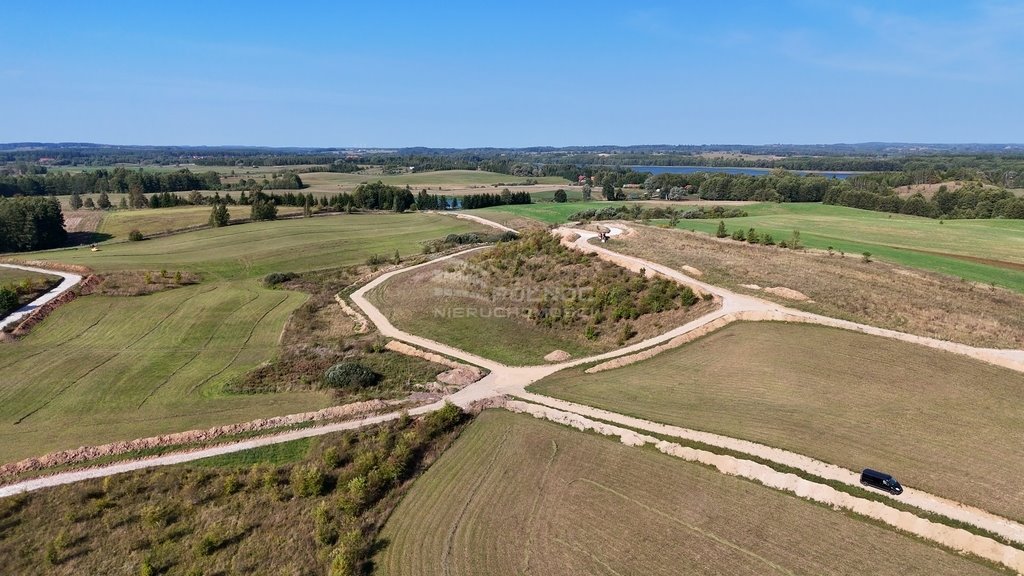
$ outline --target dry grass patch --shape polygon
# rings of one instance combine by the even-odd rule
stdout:
[[[696,267],[704,273],[702,280],[740,292],[756,295],[798,309],[895,330],[983,347],[1024,348],[1024,295],[999,288],[979,285],[942,275],[877,261],[866,263],[860,255],[844,257],[837,253],[794,251],[712,238],[702,234],[637,226],[638,236],[605,244],[611,249],[680,269],[685,265]],[[743,288],[743,284],[787,287],[807,295],[814,302],[797,302],[768,293]]]
[[[499,410],[489,410],[479,415],[447,452],[420,478],[386,524],[381,536],[390,544],[376,557],[378,573],[388,575],[448,574],[453,575],[555,574],[572,575],[611,574],[862,574],[865,565],[880,574],[982,574],[999,572],[894,531],[716,471],[647,449],[627,447],[613,440]]]
[[[112,296],[141,296],[179,287],[196,284],[200,279],[198,275],[190,272],[161,270],[157,271],[117,271],[103,274],[99,283],[94,288],[90,289],[90,293]]]
[[[560,372],[532,386],[537,392],[659,422],[731,436],[793,451],[853,470],[869,467],[889,471],[905,484],[1019,520],[1024,520],[1024,503],[1020,497],[1020,478],[1024,477],[1024,413],[1020,409],[1020,393],[1024,388],[1024,375],[950,353],[901,342],[826,327],[777,323],[735,323],[692,343],[627,367],[588,375],[577,369]]]

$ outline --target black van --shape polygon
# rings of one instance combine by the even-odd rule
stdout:
[[[888,474],[870,469],[864,469],[861,475],[860,482],[864,485],[873,487],[890,493],[894,495],[900,495],[904,490],[898,481]]]

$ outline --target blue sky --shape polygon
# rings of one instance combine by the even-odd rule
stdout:
[[[762,2],[448,2],[442,3],[366,2],[210,2],[6,2],[0,24],[0,141],[81,141],[106,143],[307,146],[434,146],[438,147],[637,144],[904,142],[1024,142],[1024,33],[1024,2],[848,2],[817,0]]]

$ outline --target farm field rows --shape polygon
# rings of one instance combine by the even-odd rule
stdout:
[[[869,251],[873,257],[912,267],[935,271],[984,283],[993,283],[1024,292],[1024,220],[940,220],[809,203],[761,203],[741,206],[750,216],[725,220],[728,230],[755,228],[759,232],[771,233],[776,241],[787,239],[794,230],[800,230],[802,243],[809,248],[825,249],[829,247],[858,255]],[[562,223],[577,211],[621,205],[653,205],[643,202],[582,202],[576,203],[494,207],[473,212],[485,217],[495,215],[533,218],[548,223]],[[719,220],[694,220],[680,220],[678,228],[713,234]],[[684,211],[694,205],[688,202],[660,203]]]
[[[137,242],[104,245],[101,251],[63,250],[22,255],[26,258],[83,264],[99,271],[138,270],[199,273],[202,282],[144,296],[85,296],[59,308],[25,338],[0,347],[0,463],[62,449],[318,409],[331,404],[331,396],[318,392],[242,395],[226,395],[221,390],[226,382],[276,355],[281,332],[292,311],[306,300],[306,294],[263,288],[258,279],[270,272],[301,272],[362,264],[371,254],[419,253],[421,241],[437,239],[448,234],[482,230],[477,224],[443,215],[362,215],[244,224]]]
[[[958,356],[906,343],[826,327],[777,323],[736,323],[689,344],[627,367],[588,375],[580,369],[565,370],[532,385],[532,391],[654,421],[750,440],[803,454],[853,470],[869,467],[892,473],[910,486],[1019,520],[1024,519],[1024,504],[1019,497],[1020,478],[1024,475],[1024,417],[1017,401],[1024,379],[1021,374]]]
[[[730,574],[862,574],[866,565],[879,574],[996,573],[988,567],[889,530],[779,492],[650,450],[624,446],[616,441],[520,415],[490,409],[479,416],[441,458],[415,484],[385,525],[382,537],[389,543],[377,557],[376,571],[385,575],[416,574]]]
[[[86,296],[56,310],[45,323],[20,342],[5,345],[0,367],[0,463],[62,449],[248,420],[260,417],[319,409],[330,404],[330,396],[318,393],[297,393],[269,396],[224,396],[219,389],[229,380],[274,355],[280,330],[291,311],[306,298],[303,294],[222,283],[184,287],[143,297]]]
[[[303,271],[359,264],[368,256],[376,253],[391,257],[396,249],[405,255],[421,253],[420,242],[442,237],[447,234],[482,230],[483,226],[442,215],[400,214],[342,214],[329,217],[252,223],[198,231],[150,240],[104,246],[98,253],[80,249],[58,250],[18,255],[26,259],[42,259],[84,265],[98,271],[134,269],[184,269],[204,275],[204,279],[219,278],[237,279],[258,277],[274,271]]]

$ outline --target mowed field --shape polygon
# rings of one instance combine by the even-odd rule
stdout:
[[[49,281],[60,280],[59,276],[47,274],[42,274],[30,271],[4,267],[0,267],[0,287],[10,285],[19,285],[26,281],[34,284]]]
[[[307,298],[304,294],[263,288],[259,278],[272,271],[299,272],[361,264],[372,254],[419,253],[419,242],[457,233],[481,230],[476,224],[443,215],[362,215],[244,224],[137,242],[107,245],[100,251],[65,250],[28,254],[22,257],[83,264],[99,271],[126,270],[181,270],[201,274],[200,284],[139,297],[85,296],[61,307],[23,339],[0,346],[0,463],[55,450],[317,409],[330,404],[330,396],[314,392],[243,396],[226,396],[222,391],[226,382],[274,356],[287,317]]]
[[[305,300],[304,294],[219,283],[185,287],[143,297],[87,296],[59,309],[20,343],[4,344],[0,372],[0,463],[60,449],[211,426],[321,408],[331,404],[328,394],[296,393],[267,396],[226,396],[219,392],[224,383],[274,355],[280,331],[291,311]]]
[[[103,234],[108,234],[119,240],[125,240],[132,229],[137,229],[145,235],[163,234],[187,228],[202,226],[208,224],[211,211],[211,206],[181,206],[170,208],[110,211],[105,214],[97,231]],[[251,210],[249,206],[229,206],[229,213],[232,219],[244,219],[249,218]],[[278,206],[278,216],[285,216],[303,213],[301,207]]]
[[[480,225],[444,215],[412,214],[339,214],[325,217],[252,223],[203,230],[149,240],[108,245],[96,252],[85,249],[65,249],[19,255],[25,259],[41,259],[84,265],[97,270],[184,269],[204,275],[204,279],[232,279],[257,277],[273,272],[314,270],[362,263],[368,255],[379,254],[391,257],[397,249],[403,255],[420,254],[422,242],[442,237],[449,233],[490,230]]]
[[[998,574],[990,568],[896,532],[785,494],[644,448],[626,447],[617,441],[499,410],[483,412],[417,482],[387,522],[381,537],[389,543],[376,558],[376,572],[385,575],[462,574],[658,575],[701,574],[751,575],[772,574],[863,574],[867,565],[874,574]]]
[[[692,343],[628,367],[587,375],[580,369],[567,370],[540,381],[531,388],[537,392],[659,422],[741,438],[800,453],[853,470],[869,467],[890,472],[904,484],[1018,520],[1024,520],[1024,502],[1019,495],[1024,474],[1024,415],[1020,400],[1024,375],[953,354],[873,336],[812,325],[773,323],[738,323],[722,329]]]
[[[771,233],[776,241],[788,239],[794,230],[800,230],[802,244],[810,248],[825,249],[830,248],[859,256],[868,251],[874,258],[985,283],[992,283],[1024,292],[1024,220],[939,220],[811,203],[760,203],[740,206],[750,216],[724,220],[728,230],[755,228],[759,232]],[[536,219],[548,223],[563,223],[574,213],[586,209],[620,205],[650,205],[644,202],[583,202],[562,204],[543,204],[498,207],[476,210],[472,213],[502,221],[515,217]],[[678,228],[714,234],[719,220],[680,220]],[[693,204],[688,202],[660,203],[684,211]]]

